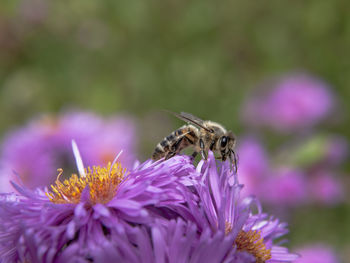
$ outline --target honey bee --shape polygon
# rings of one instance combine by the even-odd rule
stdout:
[[[158,160],[164,157],[165,161],[179,153],[184,149],[190,147],[194,149],[192,156],[194,159],[200,152],[202,159],[206,160],[208,149],[220,155],[220,159],[224,161],[229,158],[231,165],[231,171],[234,164],[235,168],[237,172],[237,165],[236,156],[234,149],[236,142],[236,138],[232,131],[227,131],[222,125],[208,120],[205,121],[189,113],[181,112],[181,114],[173,113],[176,117],[188,123],[187,124],[174,131],[157,144],[152,156],[152,160]]]

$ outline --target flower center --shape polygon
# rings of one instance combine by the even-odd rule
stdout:
[[[108,163],[107,167],[93,166],[92,170],[89,166],[85,171],[86,177],[81,177],[75,174],[74,174],[68,179],[61,182],[59,179],[64,170],[58,169],[59,173],[55,183],[55,185],[51,185],[52,190],[46,193],[50,200],[52,202],[57,204],[70,203],[76,204],[80,202],[82,192],[87,186],[89,187],[90,199],[92,204],[101,203],[106,203],[113,198],[120,183],[123,180],[126,169],[122,168],[120,163],[115,163],[112,168],[110,163]]]
[[[235,242],[237,246],[237,250],[241,251],[245,251],[255,256],[256,260],[257,263],[262,263],[270,259],[271,259],[271,250],[266,248],[264,241],[260,234],[260,231],[254,231],[250,230],[247,232],[241,230],[238,234],[236,238]]]
[[[265,243],[264,245],[264,240],[261,236],[259,231],[253,230],[255,231],[249,230],[248,232],[241,230],[240,231],[235,239],[235,243],[238,251],[243,251],[247,252],[252,255],[256,258],[256,263],[263,263],[270,259],[271,259],[271,250],[266,248]],[[226,224],[225,232],[226,234],[232,231],[232,227],[227,223]]]

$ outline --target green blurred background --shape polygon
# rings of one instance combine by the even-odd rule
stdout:
[[[245,131],[239,117],[242,103],[266,79],[290,72],[305,71],[321,78],[331,85],[338,100],[338,112],[332,121],[323,125],[320,129],[345,135],[349,140],[350,128],[348,123],[350,92],[350,27],[349,4],[347,0],[319,1],[300,1],[273,0],[263,2],[238,0],[234,1],[182,0],[119,1],[111,0],[98,1],[86,0],[56,1],[34,0],[2,0],[0,7],[0,133],[1,137],[10,129],[23,124],[40,113],[56,113],[68,108],[88,110],[107,115],[123,112],[131,113],[139,122],[141,142],[140,150],[142,158],[146,158],[160,138],[181,123],[171,117],[167,118],[162,109],[190,112],[203,118],[215,120],[234,130],[239,135]],[[350,209],[347,202],[333,208],[307,207],[296,212],[292,221],[290,238],[292,246],[314,241],[323,240],[335,246],[344,260],[350,256]],[[269,145],[278,145],[280,141],[289,139],[271,135],[267,140]],[[349,174],[349,163],[344,170]]]

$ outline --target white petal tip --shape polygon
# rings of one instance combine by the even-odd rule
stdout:
[[[81,177],[85,177],[86,176],[82,159],[77,145],[75,141],[76,140],[72,140],[72,148],[73,152],[76,162],[77,167],[79,174]]]
[[[119,157],[120,157],[123,152],[123,150],[121,150],[118,155],[117,155],[113,161],[109,170],[109,176],[111,173],[112,168],[117,161]]]

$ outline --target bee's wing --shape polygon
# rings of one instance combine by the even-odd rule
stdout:
[[[170,112],[173,114],[178,118],[188,123],[191,123],[195,125],[208,131],[209,132],[213,132],[212,130],[204,126],[204,121],[201,119],[189,113],[183,112],[179,113],[181,114]]]

